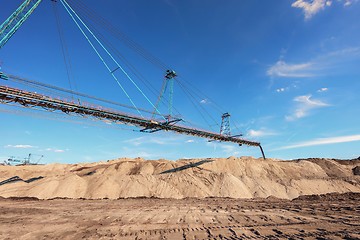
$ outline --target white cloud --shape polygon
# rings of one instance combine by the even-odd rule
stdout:
[[[267,70],[267,75],[273,77],[286,77],[299,78],[310,77],[314,75],[313,73],[312,75],[313,64],[309,62],[307,63],[293,64],[289,64],[282,60],[280,60],[277,62]]]
[[[360,47],[347,47],[349,48],[338,49],[338,50],[325,53],[326,54],[319,55],[307,61],[300,63],[288,63],[281,59],[285,56],[280,56],[280,60],[279,60],[268,68],[266,74],[271,77],[290,78],[306,78],[318,76],[322,76],[337,73],[345,70],[347,65],[348,64],[352,64],[356,60],[357,62],[360,57]]]
[[[191,139],[189,140],[187,140],[186,143],[193,143],[195,141]]]
[[[52,148],[48,148],[44,150],[56,153],[62,153],[66,151],[66,150]]]
[[[29,145],[25,145],[19,144],[17,145],[7,145],[3,147],[8,148],[20,148],[24,149],[31,148],[36,148],[36,146]]]
[[[319,100],[313,99],[315,100],[310,99],[311,97],[311,95],[305,95],[301,96],[298,96],[294,98],[294,101],[302,103],[307,106],[312,108],[315,107],[329,106],[329,105]]]
[[[56,153],[60,153],[65,152],[65,150],[57,149],[52,150]]]
[[[250,137],[261,137],[277,135],[277,133],[273,131],[264,129],[256,130],[250,129],[247,134]]]
[[[319,92],[319,93],[328,91],[328,88],[324,88],[326,87],[322,88],[316,91],[318,92]]]
[[[239,146],[235,145],[226,145],[222,144],[221,146],[220,144],[220,147],[225,154],[231,155],[235,155],[239,154],[239,150],[238,152]]]
[[[344,6],[349,6],[353,4],[353,3],[359,1],[357,0],[345,0]],[[340,1],[342,0],[337,0]]]
[[[112,125],[113,122],[109,120],[103,120],[104,123],[110,125]]]
[[[202,104],[206,104],[210,103],[208,99],[203,99],[199,102]]]
[[[298,143],[291,145],[282,147],[277,150],[286,149],[290,149],[304,147],[320,145],[332,144],[349,142],[358,141],[360,141],[360,135],[352,135],[348,136],[343,136],[327,138],[319,138],[312,140],[304,142]]]
[[[285,90],[285,88],[280,88],[275,90],[277,91],[275,92],[281,93],[279,92],[284,92]]]
[[[227,155],[238,155],[240,153],[239,150],[240,149],[238,145],[231,145],[223,143],[222,144],[218,144],[214,141],[207,141],[206,144],[206,146],[211,147],[213,147],[215,151],[216,150],[218,146],[222,152]]]
[[[331,5],[331,1],[321,0],[315,0],[311,1],[303,0],[296,0],[291,6],[296,8],[300,8],[304,11],[305,17],[305,19],[309,19],[321,10],[325,8],[326,6],[330,6]]]
[[[314,99],[311,98],[311,95],[305,95],[301,96],[298,96],[293,99],[293,101],[297,102],[297,107],[293,113],[289,116],[284,117],[288,121],[293,121],[304,117],[308,115],[311,110],[313,109],[330,106],[330,105],[320,100]]]
[[[129,147],[124,146],[120,149],[122,149],[122,155],[128,157],[132,158],[136,158],[138,157],[147,159],[154,158],[164,158],[168,152],[156,151],[156,154],[154,153],[154,149],[143,149],[131,147]]]
[[[123,141],[124,143],[128,143],[135,146],[139,146],[145,144],[153,143],[154,144],[161,145],[178,144],[185,140],[180,138],[182,137],[156,137],[150,136],[148,137],[140,137],[127,140]]]
[[[129,143],[135,146],[138,146],[144,143],[145,138],[143,137],[137,137],[139,138],[135,138],[123,141],[126,143]]]
[[[309,20],[310,19],[316,14],[322,10],[328,7],[332,6],[333,1],[329,0],[297,0],[291,4],[292,7],[299,8],[303,10],[305,16],[305,20]],[[357,0],[337,0],[337,2],[341,2],[345,6],[349,6],[355,2],[359,1]]]

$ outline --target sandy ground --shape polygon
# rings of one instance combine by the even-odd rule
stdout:
[[[20,166],[0,166],[0,197],[35,197],[41,199],[63,198],[110,199],[142,197],[170,198],[179,199],[191,197],[195,198],[216,197],[245,198],[266,198],[270,196],[285,199],[292,199],[302,195],[353,192],[360,192],[360,175],[357,175],[355,169],[360,167],[360,159],[346,161],[329,159],[308,159],[289,161],[270,159],[265,160],[248,157],[228,157],[230,158],[206,159],[183,159],[175,161],[163,160],[144,160],[139,158],[133,159],[126,158],[94,163],[34,165]]]
[[[15,198],[9,199],[0,198],[0,239],[360,239],[360,193],[347,193],[345,194],[334,194],[305,196],[292,200],[283,200],[274,198],[262,199],[241,199],[219,198],[191,199],[162,199],[146,198],[107,200],[56,199],[52,200],[43,200]]]

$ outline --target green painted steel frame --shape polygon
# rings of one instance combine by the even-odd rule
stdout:
[[[43,0],[25,0],[16,10],[13,14],[2,23],[0,27],[0,50],[14,34],[27,19],[31,14],[38,6],[42,1]]]

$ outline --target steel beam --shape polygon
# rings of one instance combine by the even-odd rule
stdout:
[[[68,114],[71,113],[81,116],[88,115],[100,119],[106,119],[115,122],[119,122],[132,125],[138,127],[154,132],[159,130],[170,131],[182,134],[205,138],[223,142],[231,142],[240,145],[245,145],[259,147],[265,160],[265,156],[262,148],[259,142],[250,141],[233,136],[220,135],[220,134],[207,131],[174,124],[173,122],[160,121],[156,121],[149,119],[124,113],[111,109],[105,109],[100,106],[88,106],[84,104],[75,103],[53,98],[52,97],[36,93],[8,87],[4,86],[0,86],[0,102],[4,104],[12,102],[28,107],[41,108],[52,111],[61,111]]]

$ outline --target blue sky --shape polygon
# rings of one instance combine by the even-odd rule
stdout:
[[[360,67],[360,2],[355,0],[318,0],[258,1],[252,0],[202,1],[148,0],[120,1],[110,0],[100,4],[94,0],[88,0],[87,5],[144,48],[176,71],[179,76],[178,81],[187,81],[207,95],[197,100],[198,105],[208,110],[217,124],[221,122],[221,112],[214,111],[216,104],[231,114],[232,133],[244,133],[244,138],[261,142],[268,157],[286,159],[310,157],[353,158],[360,156]],[[261,157],[260,151],[256,148],[223,143],[209,143],[205,139],[160,132],[152,134],[139,133],[123,125],[47,112],[30,110],[14,106],[0,105],[1,128],[0,149],[0,162],[12,155],[24,157],[29,153],[44,155],[43,163],[55,162],[70,163],[106,160],[121,157],[143,157],[147,159],[166,159],[239,156],[246,155]],[[0,51],[0,62],[3,72],[70,89],[51,1],[43,1],[28,20]],[[71,61],[72,88],[80,92],[130,105],[128,100],[58,1],[57,5]],[[163,80],[163,71],[143,59],[121,42],[100,29],[99,31],[113,43],[121,54],[159,91]],[[184,94],[176,82],[174,88],[174,105],[185,120],[196,126],[214,131],[219,130],[217,125],[205,122]],[[121,73],[116,74],[138,107],[151,110],[152,108]],[[1,4],[0,21],[4,21],[21,2],[20,0],[3,0]],[[134,78],[154,104],[158,97],[134,77]],[[23,86],[1,80],[1,84],[19,87]],[[135,114],[133,110],[120,110]]]

